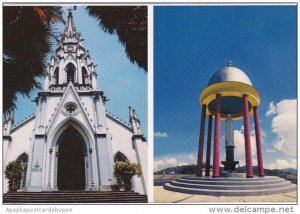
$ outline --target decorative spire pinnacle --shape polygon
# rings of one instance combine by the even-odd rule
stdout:
[[[228,63],[228,67],[232,67],[232,62],[229,58]]]
[[[68,36],[73,36],[75,34],[76,30],[75,25],[73,19],[72,10],[71,8],[67,9],[69,10],[67,24],[66,22],[65,29],[65,34]]]

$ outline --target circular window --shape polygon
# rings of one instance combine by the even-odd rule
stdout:
[[[66,113],[69,114],[75,114],[77,111],[77,105],[74,103],[67,103],[64,107]]]

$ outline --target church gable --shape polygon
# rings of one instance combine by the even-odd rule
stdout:
[[[86,108],[83,107],[80,101],[80,98],[77,93],[72,83],[70,82],[63,96],[59,105],[55,111],[53,115],[49,120],[49,124],[47,128],[47,134],[49,134],[53,132],[56,126],[57,127],[61,123],[67,119],[71,119],[79,121],[79,122],[90,130],[93,130],[93,120],[90,118]]]

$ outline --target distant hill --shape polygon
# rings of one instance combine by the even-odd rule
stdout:
[[[283,171],[283,172],[292,174],[297,175],[297,169],[291,168],[287,168],[280,170]]]
[[[154,172],[154,174],[158,175],[167,174],[196,174],[196,165],[192,164],[193,165],[186,165],[173,167],[169,167],[165,169]]]

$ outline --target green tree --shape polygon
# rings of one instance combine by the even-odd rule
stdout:
[[[45,68],[46,60],[53,44],[55,36],[53,23],[64,22],[62,17],[63,11],[61,6],[4,6],[3,9],[3,111],[5,116],[11,110],[15,110],[18,94],[28,97],[33,88],[40,88],[40,84],[37,79],[43,76],[43,72]],[[147,7],[133,6],[116,6],[111,7],[107,6],[94,6],[85,8],[89,14],[94,17],[99,21],[99,25],[105,32],[118,35],[120,43],[125,46],[125,50],[130,61],[147,71]]]
[[[29,96],[30,93],[35,87],[40,88],[40,84],[37,78],[42,77],[47,57],[52,47],[54,31],[52,23],[63,22],[62,15],[63,12],[61,7],[46,7],[18,6],[7,6],[3,8],[3,108],[4,114],[16,108],[17,95]]]
[[[125,46],[125,50],[130,61],[137,64],[140,67],[147,71],[147,6],[88,6],[86,9],[90,15],[96,18],[98,22],[100,27],[106,32],[113,34],[117,34],[119,39],[120,43]]]
[[[132,185],[131,180],[134,175],[140,175],[141,173],[141,169],[139,165],[134,163],[130,163],[127,159],[126,161],[117,161],[114,166],[114,174],[118,180],[119,179],[122,180],[124,184],[125,191],[131,191],[132,187]]]
[[[22,167],[20,162],[16,161],[12,161],[6,166],[5,171],[5,176],[8,180],[9,184],[9,190],[12,191],[16,191],[19,189],[22,176]]]

